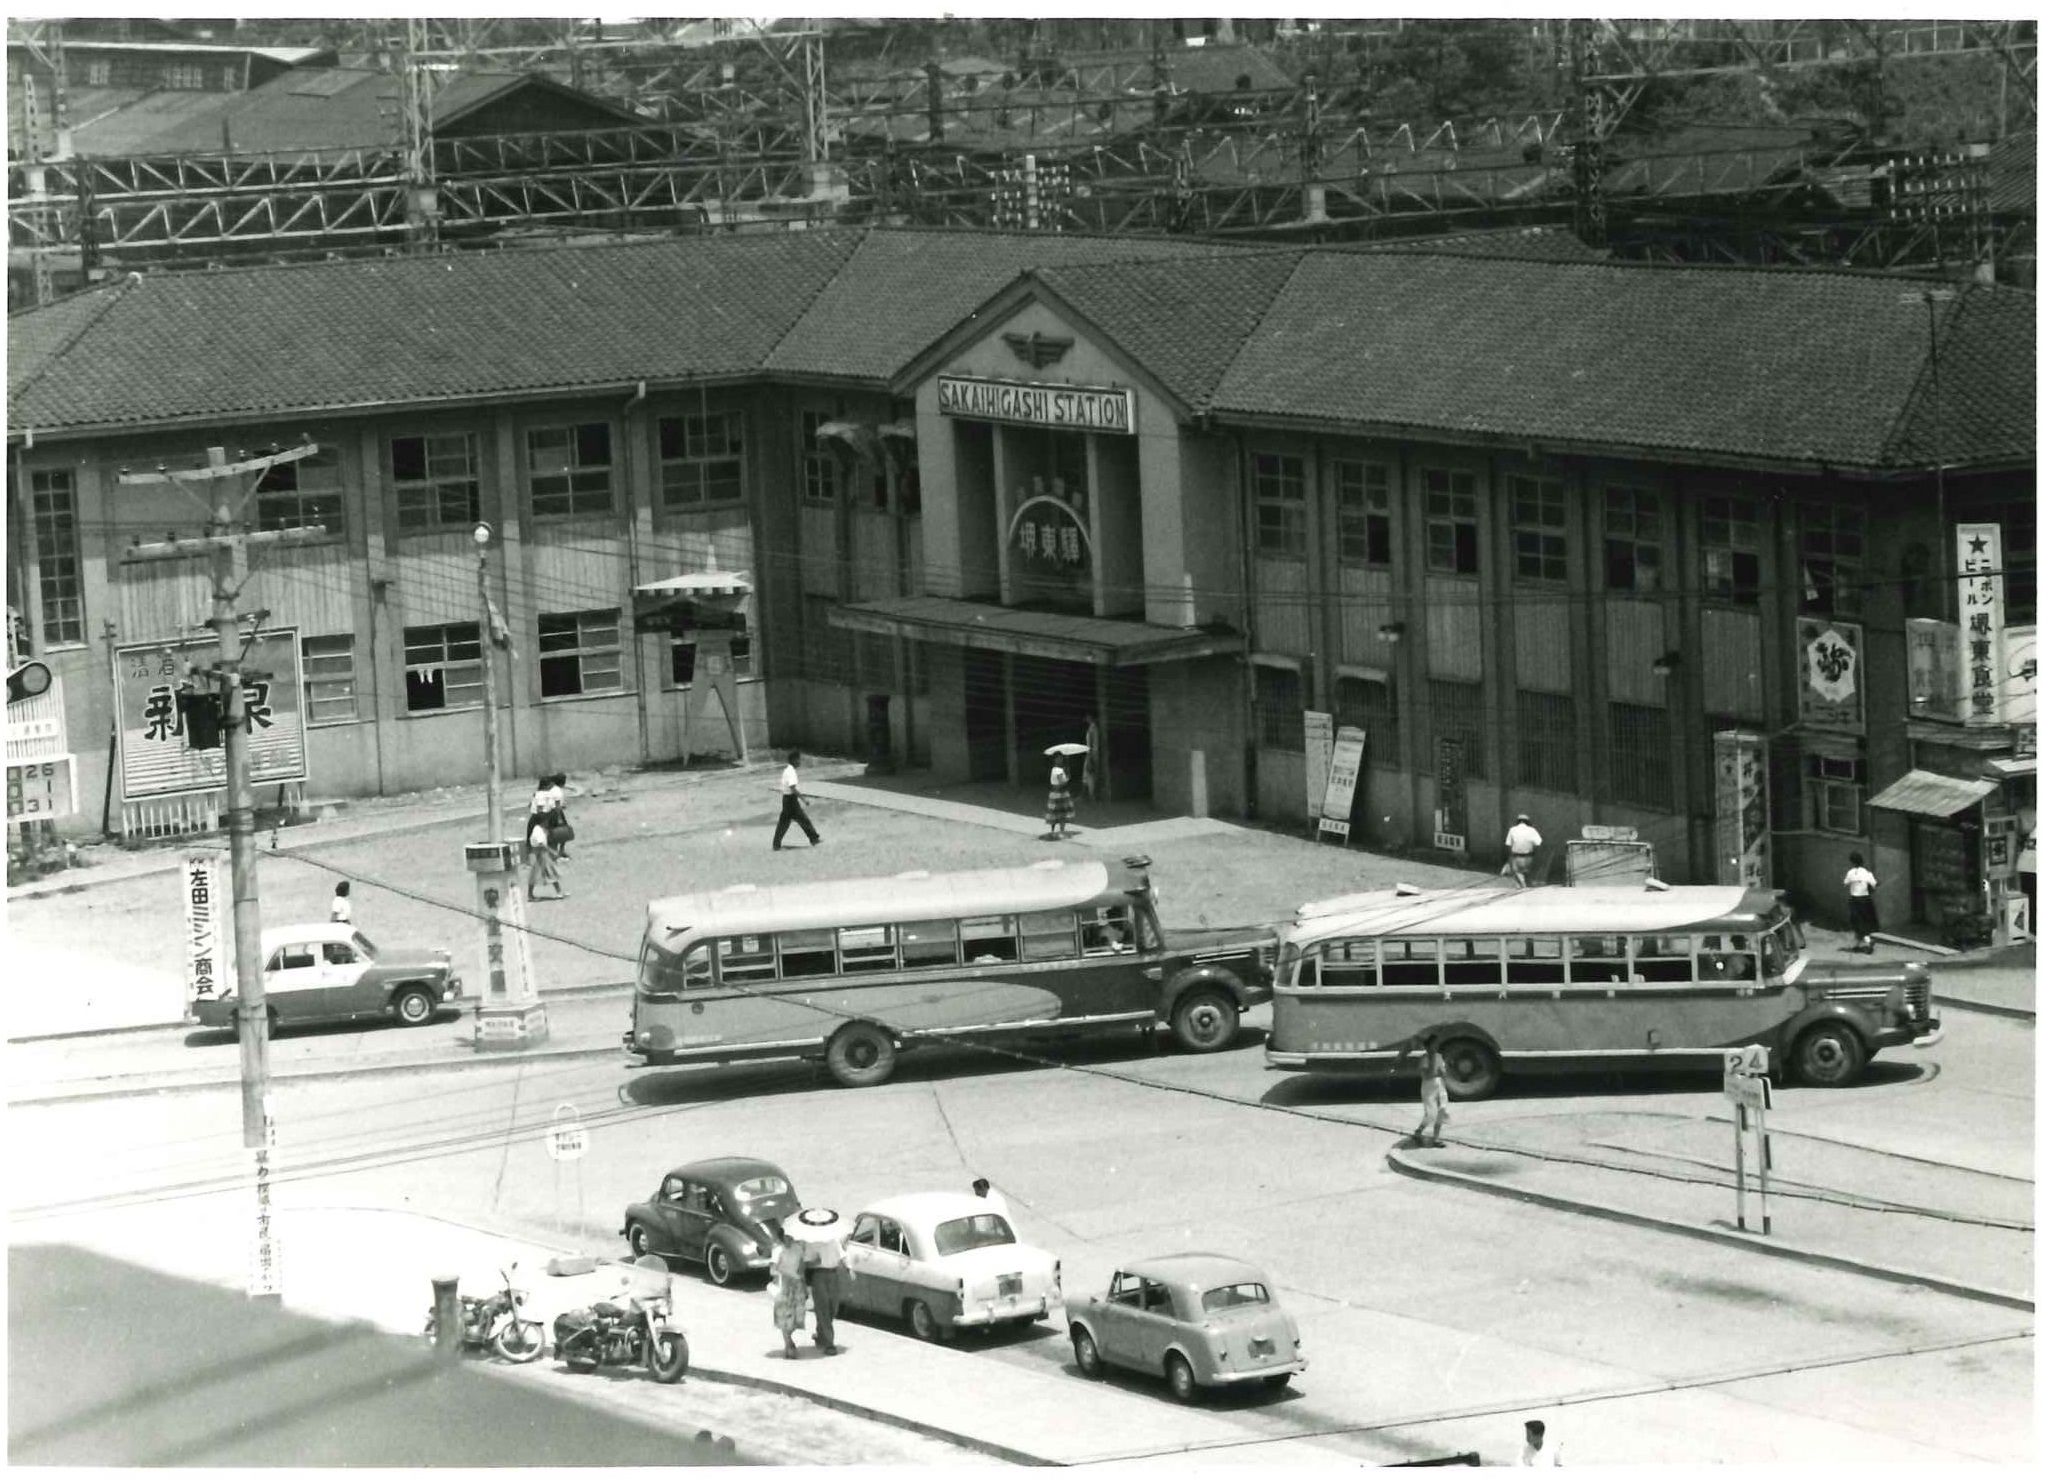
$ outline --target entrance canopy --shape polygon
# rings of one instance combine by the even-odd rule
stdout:
[[[1870,800],[1871,807],[1943,819],[1952,817],[1976,804],[1996,789],[1997,783],[1986,779],[1964,779],[1921,770],[1911,770]]]
[[[1142,622],[1012,608],[958,599],[920,595],[832,608],[828,619],[835,628],[911,639],[947,646],[995,651],[1117,668],[1242,652],[1246,646],[1242,634],[1161,626]]]
[[[657,597],[686,598],[717,596],[744,596],[751,590],[750,577],[743,573],[711,571],[678,575],[638,585],[634,588],[636,595]]]

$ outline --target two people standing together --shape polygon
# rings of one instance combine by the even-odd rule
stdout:
[[[538,887],[544,883],[553,884],[557,898],[566,898],[557,861],[568,858],[567,848],[575,833],[566,816],[566,773],[553,773],[540,777],[530,803],[525,832],[528,862],[527,885],[528,898],[535,898]]]

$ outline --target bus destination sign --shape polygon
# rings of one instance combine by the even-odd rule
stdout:
[[[1100,387],[1025,383],[974,377],[941,375],[937,382],[939,409],[942,415],[1072,430],[1129,435],[1133,433],[1133,396],[1130,390]]]

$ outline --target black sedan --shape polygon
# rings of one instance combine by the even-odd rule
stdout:
[[[654,1254],[702,1263],[712,1284],[724,1286],[740,1274],[766,1271],[774,1252],[769,1226],[794,1215],[802,1207],[786,1175],[773,1164],[753,1158],[721,1157],[680,1166],[665,1175],[653,1196],[626,1208],[622,1233],[634,1255]]]

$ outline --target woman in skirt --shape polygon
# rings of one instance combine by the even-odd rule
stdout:
[[[798,1354],[793,1332],[804,1327],[807,1307],[807,1293],[804,1270],[804,1246],[799,1241],[785,1237],[778,1226],[774,1230],[778,1239],[772,1264],[773,1320],[784,1341],[784,1357],[794,1359]]]
[[[1065,839],[1074,815],[1074,806],[1067,776],[1060,759],[1056,757],[1050,775],[1047,808],[1047,820],[1050,838],[1057,840]]]

